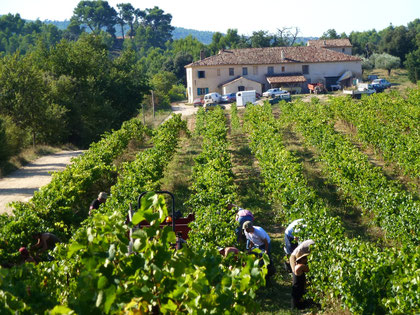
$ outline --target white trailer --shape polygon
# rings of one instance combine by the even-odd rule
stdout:
[[[236,102],[237,106],[246,106],[247,103],[252,103],[253,105],[256,101],[256,92],[255,90],[252,90],[248,91],[241,91],[236,93]]]

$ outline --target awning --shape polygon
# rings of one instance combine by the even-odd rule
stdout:
[[[267,79],[268,83],[272,84],[287,83],[303,83],[307,82],[307,80],[304,76],[300,75],[301,76],[281,76],[267,77]]]
[[[338,82],[351,78],[353,75],[351,71],[345,71],[337,81]]]

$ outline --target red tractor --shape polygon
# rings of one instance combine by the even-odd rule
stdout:
[[[168,216],[164,222],[160,224],[161,227],[168,226],[172,225],[172,229],[176,234],[176,235],[181,237],[185,240],[188,239],[188,234],[191,229],[188,225],[191,222],[195,220],[194,214],[190,214],[186,217],[182,217],[182,214],[178,211],[175,210],[175,197],[171,192],[167,191],[156,191],[155,194],[166,194],[170,196],[172,201],[172,215]],[[135,229],[150,226],[149,222],[144,220],[136,226],[130,229],[130,241],[132,242],[133,240],[131,236]],[[141,203],[141,198],[145,196],[149,192],[144,192],[139,195],[137,202],[137,210],[140,209]],[[135,212],[134,213],[130,206],[130,210],[128,212],[127,221],[130,223]]]

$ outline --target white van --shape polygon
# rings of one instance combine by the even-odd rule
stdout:
[[[256,101],[256,92],[255,90],[252,90],[248,91],[241,91],[236,93],[236,100],[237,106],[246,106],[247,103],[252,103],[253,105]]]
[[[221,95],[215,92],[211,92],[213,93],[206,94],[204,97],[204,102],[205,104],[210,103],[220,103],[221,99]]]

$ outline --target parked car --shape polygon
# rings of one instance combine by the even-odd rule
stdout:
[[[204,103],[219,103],[221,100],[221,95],[216,92],[211,92],[213,93],[209,93],[204,96]]]
[[[377,93],[383,92],[385,89],[384,87],[378,84],[369,84],[369,89],[374,89],[376,92]]]
[[[391,87],[391,83],[388,81],[384,79],[376,79],[374,80],[373,80],[371,84],[374,85],[379,85],[385,88],[385,89]]]
[[[220,107],[223,109],[225,109],[225,106],[217,103],[205,103],[203,107],[204,107],[205,111],[213,110],[217,107],[219,106]]]
[[[269,100],[269,103],[272,105],[276,104],[283,100],[287,102],[289,102],[291,101],[291,97],[290,93],[285,93],[287,94],[282,94],[278,95],[275,97]]]
[[[281,94],[288,93],[287,91],[282,90],[278,88],[273,88],[271,89],[270,89],[264,92],[263,95],[265,97],[270,97],[274,98],[276,96]]]
[[[368,75],[368,81],[372,81],[379,78],[378,75]]]
[[[222,103],[228,103],[235,102],[236,100],[236,93],[228,93],[230,94],[226,94],[222,95],[221,100]]]
[[[204,100],[200,98],[196,98],[193,102],[194,107],[199,107],[203,106],[204,102]]]

